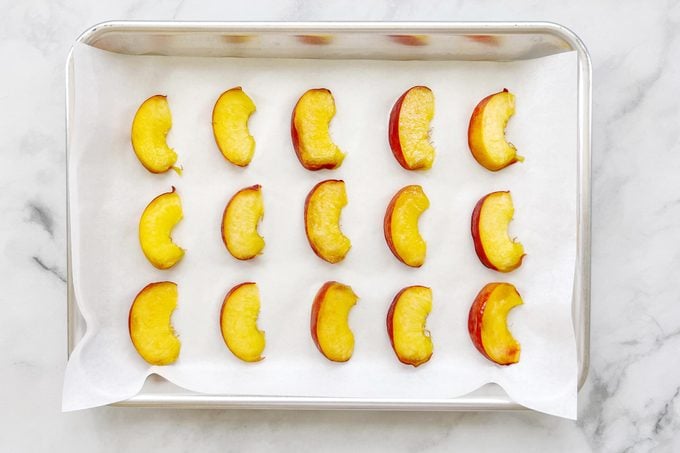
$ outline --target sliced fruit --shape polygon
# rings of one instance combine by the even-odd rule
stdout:
[[[261,253],[265,245],[264,239],[258,234],[257,227],[264,214],[264,205],[260,185],[253,185],[237,192],[230,200],[225,208],[222,220],[222,239],[227,249],[232,256],[240,260],[249,260]]]
[[[468,143],[472,154],[479,164],[491,171],[497,171],[519,161],[524,161],[523,157],[517,155],[515,146],[505,140],[505,131],[508,121],[515,111],[515,96],[505,88],[504,90],[486,97],[477,105],[472,114],[469,125],[468,134]]]
[[[349,286],[333,281],[329,281],[322,286],[315,297],[312,308],[310,325],[312,338],[319,351],[329,360],[337,362],[346,362],[351,358],[354,348],[354,336],[349,327],[348,320],[350,310],[356,304],[358,297]]]
[[[132,145],[138,159],[146,169],[153,173],[162,173],[172,168],[179,170],[173,167],[177,160],[177,153],[166,144],[166,137],[172,126],[172,119],[166,95],[155,95],[144,101],[138,109],[133,120],[131,135]]]
[[[435,106],[433,93],[429,88],[422,86],[417,86],[409,89],[399,98],[392,109],[389,122],[388,135],[390,146],[395,157],[401,166],[407,170],[426,169],[431,168],[434,160],[435,152],[434,148],[430,143],[430,123],[434,115]]]
[[[336,110],[333,96],[328,89],[310,89],[299,99],[293,111],[291,122],[291,133],[293,145],[297,156],[301,164],[308,170],[333,169],[341,165],[345,155],[332,141],[329,131],[329,124],[334,115]]]
[[[171,316],[177,305],[178,295],[177,286],[175,282],[163,281],[149,284],[137,294],[133,302],[129,312],[128,324],[131,341],[142,358],[152,365],[167,365],[175,362],[179,355],[181,344],[175,333],[171,323]]]
[[[262,354],[265,347],[265,334],[257,328],[257,324],[260,308],[260,300],[258,286],[251,281],[237,285],[229,291],[223,302],[220,314],[220,326],[223,338],[230,351],[241,360],[248,362],[256,362],[263,359]]]
[[[478,201],[473,211],[471,225],[471,231],[476,253],[480,260],[486,267],[502,272],[509,272],[517,268],[521,265],[525,255],[523,245],[508,235],[508,226],[514,215],[514,209],[511,196],[509,191],[500,191],[488,194]]]
[[[511,334],[507,326],[507,317],[509,312],[513,307],[524,304],[514,285],[507,283],[490,283],[485,286],[476,297],[470,309],[468,321],[468,328],[471,340],[480,353],[490,360],[501,365],[508,365],[519,362],[520,357],[520,345]]]
[[[310,245],[315,254],[329,263],[336,263],[344,259],[351,247],[351,242],[342,232],[340,228],[340,219],[342,208],[348,204],[344,180],[326,180],[315,185],[306,197],[304,213],[306,234]]]
[[[387,329],[391,344],[398,358],[402,363],[416,367],[428,361],[433,354],[433,344],[429,333],[426,329],[426,319],[432,308],[432,292],[430,288],[422,286],[411,286],[403,289],[395,296],[387,314]]]
[[[184,251],[172,241],[171,233],[176,224],[183,218],[182,206],[180,198],[173,187],[171,191],[158,196],[149,203],[143,212],[139,224],[139,239],[142,250],[147,259],[158,269],[167,269],[173,266],[183,258]]]
[[[220,95],[213,109],[212,120],[213,131],[216,142],[225,159],[234,164],[243,167],[247,166],[253,158],[255,147],[255,142],[248,128],[248,119],[256,109],[255,105],[251,99],[239,86],[226,91]]]
[[[419,185],[409,185],[398,191],[390,201],[384,219],[384,233],[387,244],[396,258],[411,267],[420,267],[424,263],[426,255],[426,243],[420,235],[418,227],[418,221],[421,215],[429,206],[429,200]]]

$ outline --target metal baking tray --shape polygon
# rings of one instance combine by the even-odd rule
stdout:
[[[577,125],[577,246],[572,308],[579,370],[578,381],[579,390],[585,381],[589,364],[590,318],[591,182],[591,62],[585,46],[575,34],[561,25],[542,22],[214,22],[117,21],[98,24],[84,32],[76,41],[111,52],[132,55],[338,59],[452,60],[508,61],[540,57],[574,50],[578,56]],[[491,384],[463,397],[441,399],[314,397],[272,396],[239,396],[224,394],[204,394],[186,391],[153,374],[137,395],[115,405],[181,408],[337,409],[466,411],[471,410],[518,410],[524,407],[512,401],[498,385]],[[67,222],[68,252],[67,338],[68,356],[85,332],[85,323],[78,310],[73,291],[70,226]],[[66,115],[67,157],[74,102],[73,57],[70,51],[66,66]]]

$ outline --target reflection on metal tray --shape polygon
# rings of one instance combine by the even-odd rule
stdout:
[[[199,56],[212,57],[340,59],[445,60],[508,61],[535,58],[574,50],[578,56],[577,145],[577,248],[572,308],[579,368],[579,389],[585,380],[589,363],[590,309],[590,170],[591,68],[588,52],[577,36],[564,27],[550,23],[528,22],[315,22],[293,23],[253,22],[123,22],[104,22],[85,31],[76,41],[107,51],[131,55]],[[448,399],[303,397],[287,396],[266,397],[200,394],[186,391],[157,376],[151,376],[137,395],[116,405],[185,408],[347,409],[390,410],[514,410],[523,408],[510,399],[500,387],[490,384],[468,395]],[[84,322],[78,311],[73,292],[69,225],[68,236],[68,355],[85,332]],[[74,95],[72,54],[68,55],[66,69],[66,106],[67,156]]]

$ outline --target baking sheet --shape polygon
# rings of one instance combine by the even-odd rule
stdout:
[[[500,384],[514,400],[535,410],[575,418],[577,366],[571,312],[576,220],[576,55],[572,52],[535,60],[509,63],[207,59],[115,55],[80,44],[74,49],[75,110],[69,161],[75,296],[89,329],[72,354],[66,373],[63,408],[72,410],[114,402],[134,395],[152,371],[189,390],[238,395],[266,395],[441,398],[460,396],[490,381]],[[179,361],[170,367],[150,367],[138,357],[127,336],[127,312],[135,294],[150,281],[173,280],[179,284],[180,300],[172,321],[183,343]],[[478,290],[489,281],[510,281],[517,286],[526,304],[510,313],[511,329],[524,347],[520,364],[501,368],[483,359],[469,341],[466,325],[468,309]],[[418,83],[431,87],[436,95],[437,111],[432,126],[437,159],[432,171],[416,174],[402,170],[392,156],[386,139],[387,117],[394,101],[406,89]],[[290,111],[301,93],[315,86],[333,90],[338,112],[331,126],[336,143],[349,155],[337,171],[307,172],[293,155],[289,134]],[[528,255],[521,269],[505,276],[484,268],[476,258],[469,233],[469,218],[476,201],[489,191],[512,189],[517,214],[511,230],[524,244]],[[465,137],[470,113],[481,97],[505,87],[517,94],[517,112],[509,124],[508,135],[528,161],[492,175],[471,158]],[[432,361],[416,369],[397,363],[385,331],[385,314],[395,292],[411,283],[432,286],[435,306],[427,322],[436,346]],[[349,204],[343,212],[343,229],[354,245],[345,262],[335,266],[322,262],[310,250],[305,238],[302,215],[304,197],[316,181],[339,177],[347,182]],[[309,336],[309,312],[314,294],[324,281],[334,279],[351,285],[361,298],[349,319],[357,341],[354,357],[346,364],[330,363],[319,354]],[[257,280],[263,298],[259,326],[267,332],[266,359],[258,364],[242,364],[225,348],[219,332],[218,315],[223,296],[235,283]],[[129,143],[130,122],[141,100],[155,93],[168,93],[174,124],[167,141],[178,151],[185,175],[151,175],[139,165]],[[389,198],[405,184],[422,184],[432,204],[421,220],[421,230],[429,245],[428,261],[421,269],[410,269],[395,260],[383,242],[382,219]],[[222,90],[241,84],[259,108],[249,124],[258,144],[254,161],[245,171],[226,164],[215,145],[210,124],[212,106]],[[188,252],[182,262],[169,272],[156,270],[144,259],[137,241],[137,221],[148,201],[175,185],[183,200],[185,217],[172,236]],[[225,251],[218,232],[223,207],[236,190],[255,183],[263,184],[266,214],[260,230],[267,242],[264,254],[252,262],[237,262]]]

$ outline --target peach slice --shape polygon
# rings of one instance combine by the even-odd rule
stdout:
[[[332,141],[329,131],[329,124],[336,111],[334,99],[332,93],[327,89],[310,89],[301,96],[294,109],[291,120],[291,137],[296,154],[301,164],[308,170],[335,169],[341,165],[345,155]]]
[[[171,234],[173,228],[183,217],[182,207],[180,198],[173,187],[171,191],[160,195],[153,199],[143,211],[139,224],[139,239],[142,250],[147,259],[158,269],[167,269],[173,266],[183,258],[185,252],[172,241]]]
[[[144,101],[138,109],[132,122],[131,139],[134,151],[138,159],[147,170],[153,173],[162,173],[172,168],[179,171],[174,165],[177,160],[177,153],[166,144],[166,137],[172,126],[172,119],[166,95],[154,95]]]
[[[344,180],[327,180],[319,183],[313,187],[306,198],[304,211],[305,227],[306,234],[310,245],[315,254],[329,263],[336,263],[344,259],[351,247],[351,242],[342,232],[340,228],[340,219],[342,208],[348,204]]]
[[[224,341],[230,351],[241,360],[248,362],[256,362],[263,359],[262,354],[265,347],[265,334],[257,328],[257,324],[260,308],[260,300],[258,286],[250,281],[234,286],[226,296],[222,305],[220,315],[220,327]]]
[[[523,304],[521,297],[514,286],[508,283],[489,283],[477,295],[469,311],[468,328],[471,340],[480,353],[488,359],[500,365],[508,365],[519,362],[520,357],[520,345],[511,334],[507,326],[507,317],[509,312],[513,307]]]
[[[238,166],[244,167],[248,165],[253,158],[255,147],[255,142],[248,129],[248,120],[256,108],[252,100],[239,86],[228,90],[221,94],[214,107],[212,117],[212,122],[214,137],[218,147],[225,158],[230,162]]]
[[[421,236],[418,229],[418,221],[421,215],[429,206],[429,200],[419,185],[409,185],[398,191],[390,201],[384,219],[384,233],[387,244],[395,257],[407,265],[413,267],[419,267],[423,265],[426,255],[426,243]]]
[[[415,86],[406,91],[396,102],[391,112],[389,121],[388,136],[390,146],[395,157],[401,166],[408,170],[427,169],[431,168],[434,160],[435,152],[434,148],[430,143],[430,123],[434,115],[435,106],[433,93],[429,88],[422,86]]]
[[[163,281],[149,284],[138,293],[133,302],[129,312],[128,324],[131,341],[141,357],[151,365],[167,365],[175,362],[179,355],[181,344],[174,332],[171,322],[171,316],[177,305],[178,294],[176,282]]]
[[[512,199],[509,191],[500,191],[488,194],[478,201],[472,213],[471,230],[476,253],[482,263],[488,268],[502,272],[509,272],[521,266],[525,254],[522,244],[509,237],[508,226],[514,215],[514,209]]]
[[[257,227],[264,214],[264,205],[260,185],[253,185],[237,192],[230,200],[224,210],[222,221],[222,239],[227,249],[233,257],[242,260],[249,260],[261,253],[265,245],[264,239],[258,234]]]
[[[403,289],[395,296],[387,314],[387,329],[391,344],[400,362],[416,367],[428,361],[433,354],[433,344],[429,333],[426,329],[426,319],[432,308],[432,292],[430,288],[422,286],[411,286]]]
[[[351,358],[354,348],[354,336],[349,327],[348,320],[350,310],[356,304],[358,297],[349,286],[333,281],[329,281],[322,286],[315,297],[312,308],[310,325],[312,338],[319,351],[329,360],[337,362],[346,362]]]
[[[491,171],[497,171],[519,161],[524,161],[523,157],[517,155],[515,146],[505,140],[505,131],[508,121],[515,111],[515,96],[505,88],[503,91],[487,96],[475,107],[470,120],[468,132],[468,143],[472,154],[479,164]]]

